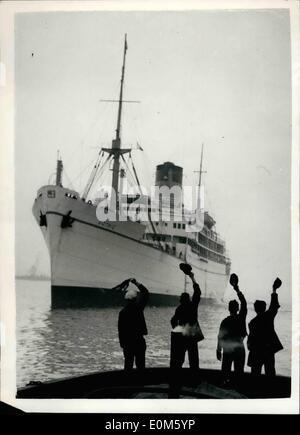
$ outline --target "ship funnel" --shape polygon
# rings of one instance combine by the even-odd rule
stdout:
[[[174,186],[177,186],[182,187],[182,177],[183,171],[182,167],[177,166],[171,162],[166,162],[160,165],[157,165],[156,170],[156,172],[155,185],[159,187],[164,186],[171,188]]]

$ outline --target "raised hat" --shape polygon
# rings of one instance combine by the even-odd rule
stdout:
[[[238,281],[238,276],[234,273],[232,273],[230,277],[230,280],[229,281],[232,286],[233,286],[237,285],[239,280]]]
[[[192,268],[189,264],[185,263],[180,263],[179,266],[182,271],[186,274],[189,275],[191,273],[192,269]]]

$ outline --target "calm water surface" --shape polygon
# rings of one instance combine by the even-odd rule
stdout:
[[[44,381],[56,379],[67,376],[78,375],[101,370],[119,369],[123,367],[123,354],[118,342],[117,327],[117,321],[120,308],[66,309],[50,310],[50,281],[37,281],[17,280],[17,383],[18,387],[26,385],[29,381],[36,380]],[[165,366],[169,365],[170,333],[170,320],[174,311],[174,307],[146,307],[145,314],[148,328],[146,362],[147,366]],[[199,344],[200,366],[206,368],[220,368],[220,364],[215,358],[216,346],[216,339],[220,322],[227,314],[227,305],[214,305],[199,304],[199,320],[206,339]],[[277,373],[285,375],[290,375],[291,312],[281,309],[275,321],[276,329],[284,347],[276,356]],[[248,321],[255,315],[249,303]]]

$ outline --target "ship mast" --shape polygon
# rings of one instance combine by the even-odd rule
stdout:
[[[114,190],[116,196],[116,200],[118,203],[118,191],[119,181],[120,159],[120,155],[119,151],[121,147],[121,140],[120,136],[121,124],[122,111],[123,95],[123,90],[125,70],[126,53],[127,49],[127,42],[126,35],[125,33],[124,48],[123,61],[122,70],[121,81],[119,101],[118,112],[117,124],[116,133],[116,138],[112,142],[112,148],[114,151],[113,177],[112,180],[112,187]]]
[[[202,175],[205,171],[202,170],[203,164],[203,148],[204,146],[202,142],[201,156],[200,163],[199,177],[198,186],[197,209],[195,210],[200,210],[201,203],[200,200],[200,191]],[[186,237],[185,250],[185,261],[187,264],[187,259],[188,241],[188,237]],[[188,291],[187,290],[187,277],[188,276],[184,275],[184,292]],[[194,171],[197,172],[199,171]]]
[[[125,34],[124,45],[123,61],[122,70],[121,80],[120,93],[119,99],[118,116],[117,122],[116,137],[115,141],[120,140],[121,118],[122,113],[123,95],[123,90],[125,71],[126,53],[128,48],[127,43],[127,34]]]
[[[119,96],[118,105],[118,112],[116,132],[116,137],[112,141],[112,148],[102,148],[102,151],[109,153],[114,158],[112,173],[113,171],[112,180],[112,188],[115,195],[112,195],[111,205],[114,197],[116,201],[116,220],[118,220],[119,212],[119,199],[118,201],[119,193],[119,183],[120,161],[120,156],[131,151],[131,149],[121,149],[121,139],[120,135],[121,131],[122,107],[123,103],[123,90],[125,73],[126,53],[128,48],[127,43],[127,34],[125,34],[124,43],[123,60],[121,78],[120,92]]]
[[[197,210],[201,209],[200,208],[200,192],[201,184],[202,174],[204,171],[202,170],[203,160],[203,142],[202,144],[201,154],[200,167],[199,175],[198,190],[197,206]]]
[[[207,171],[203,171],[202,167],[203,165],[203,150],[204,146],[202,142],[201,156],[200,165],[199,178],[198,187],[197,210],[198,211],[199,211],[201,206],[201,194],[200,189],[201,187],[202,173],[204,173]],[[205,284],[204,293],[204,297],[206,297],[207,289],[207,275],[205,275]]]

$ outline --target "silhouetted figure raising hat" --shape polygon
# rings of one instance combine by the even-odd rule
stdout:
[[[176,308],[175,313],[171,320],[172,331],[171,332],[171,347],[170,364],[172,380],[171,385],[170,397],[178,397],[180,386],[180,374],[179,370],[181,369],[185,359],[186,352],[188,353],[190,369],[197,371],[199,367],[199,363],[198,342],[204,339],[203,335],[198,322],[198,306],[200,301],[201,293],[200,287],[196,281],[190,265],[183,263],[181,263],[179,267],[184,273],[190,277],[193,283],[193,292],[192,299],[187,292],[183,292],[180,297],[180,305]]]
[[[124,356],[124,369],[129,370],[133,368],[134,362],[138,369],[144,369],[145,367],[146,342],[144,336],[148,334],[146,323],[143,312],[148,300],[149,293],[146,287],[139,283],[134,278],[124,281],[117,287],[127,291],[124,296],[125,304],[124,308],[120,311],[118,321],[118,330],[120,346],[122,347]],[[133,283],[136,287],[129,287],[130,283]]]
[[[249,322],[249,334],[247,343],[249,351],[248,364],[251,368],[251,372],[256,375],[261,374],[262,368],[264,366],[265,375],[275,376],[275,353],[283,349],[283,347],[274,329],[274,319],[280,306],[278,300],[278,295],[276,291],[281,285],[282,283],[280,279],[276,278],[273,284],[273,291],[271,295],[271,302],[268,310],[266,310],[266,301],[255,300],[254,308],[257,315]]]
[[[232,274],[230,278],[230,283],[236,292],[240,302],[240,308],[238,302],[235,300],[231,300],[228,305],[228,308],[230,315],[221,322],[219,330],[217,346],[217,359],[221,361],[222,359],[222,370],[226,384],[230,381],[231,368],[233,363],[235,375],[243,374],[245,362],[245,350],[243,341],[247,334],[246,327],[247,303],[243,293],[239,290],[238,281],[238,277],[236,274]]]

